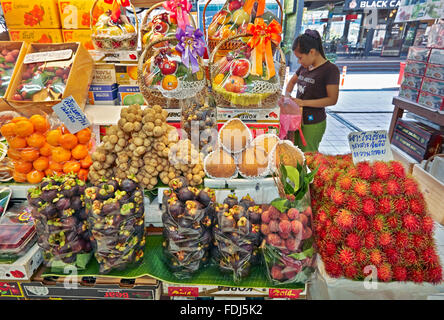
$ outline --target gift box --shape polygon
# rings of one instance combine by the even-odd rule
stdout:
[[[115,68],[114,64],[108,63],[95,63],[94,66],[92,85],[110,85],[117,84]]]
[[[418,75],[412,74],[404,74],[404,79],[402,83],[402,85],[417,89],[420,89],[423,77]]]
[[[9,33],[11,41],[25,41],[29,43],[60,43],[64,41],[62,35],[61,30],[57,29],[9,29]]]
[[[91,18],[90,15],[91,9],[94,1],[88,0],[59,0],[58,3],[62,29],[90,29]],[[93,15],[94,19],[97,19],[105,10],[110,9],[112,6],[105,3],[101,3],[96,6]]]
[[[444,80],[444,65],[432,64],[428,64],[426,70],[425,76],[428,77],[440,80]]]
[[[417,101],[419,94],[419,90],[417,89],[411,88],[407,86],[403,85],[401,85],[399,92],[399,97],[402,97],[415,102]]]
[[[117,83],[113,85],[91,85],[89,89],[88,96],[88,104],[95,105],[118,105],[119,103],[118,92],[118,88]]]
[[[427,62],[430,54],[431,49],[422,47],[410,47],[408,53],[407,60],[410,60],[423,62]]]
[[[444,81],[428,78],[424,78],[424,80],[422,83],[421,87],[421,91],[423,91],[442,96],[444,96]]]
[[[120,85],[118,89],[119,97],[121,106],[122,105],[129,105],[136,104],[143,105],[145,104],[143,96],[140,92],[140,90],[138,86],[130,86]]]
[[[94,48],[91,38],[91,30],[87,29],[88,30],[62,30],[63,40],[65,42],[78,42],[82,43],[82,44],[86,50],[93,50]]]
[[[429,150],[433,154],[437,153],[441,150],[441,146],[443,141],[442,132],[417,122],[400,119],[397,119],[396,130],[406,138],[410,140],[426,150]]]
[[[419,62],[407,60],[404,72],[422,76],[423,75],[424,75],[426,67],[426,64],[422,62]]]
[[[138,65],[136,64],[115,64],[116,78],[117,83],[120,85],[138,86],[138,76],[137,71]]]
[[[439,64],[444,65],[444,50],[442,49],[438,49],[434,48],[436,49],[432,49],[430,54],[429,63],[434,64]]]
[[[9,0],[7,1],[1,1],[3,12],[8,29],[21,28],[43,29],[44,28],[60,28],[61,26],[57,2],[57,0],[36,1],[34,0],[29,1],[17,0]]]
[[[24,59],[24,63],[20,65],[12,84],[11,89],[7,96],[7,101],[17,110],[27,116],[35,114],[41,114],[42,112],[50,114],[53,112],[52,107],[66,97],[72,96],[83,111],[86,103],[88,89],[91,83],[93,67],[93,60],[89,54],[79,42],[76,43],[44,44],[31,44],[28,48],[27,54]],[[26,101],[18,100],[15,96],[17,93],[27,67],[25,63],[28,55],[34,53],[40,53],[39,58],[34,56],[29,56],[35,59],[32,61],[46,60],[49,55],[69,54],[70,58],[63,56],[66,60],[58,60],[45,63],[45,67],[51,65],[56,66],[61,65],[65,66],[69,65],[70,69],[69,74],[66,79],[66,87],[61,94],[61,98],[50,100],[46,100],[33,96],[33,101]]]
[[[425,91],[421,91],[418,98],[418,103],[423,106],[430,109],[435,110],[440,110],[444,108],[444,97],[426,92]]]

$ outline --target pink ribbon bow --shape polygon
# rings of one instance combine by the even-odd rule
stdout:
[[[185,30],[185,27],[190,24],[188,13],[189,13],[192,7],[192,4],[187,0],[169,0],[164,2],[163,1],[163,5],[164,9],[170,12],[170,17],[177,20],[177,24],[180,29]]]

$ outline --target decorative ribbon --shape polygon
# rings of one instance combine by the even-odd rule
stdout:
[[[271,44],[274,43],[277,47],[281,41],[282,26],[275,20],[271,21],[269,25],[267,26],[262,18],[256,18],[254,24],[250,23],[247,27],[247,33],[252,35],[250,39],[247,43],[252,50],[251,55],[251,59],[253,62],[251,68],[251,73],[255,75],[262,76],[263,72],[263,66],[262,68],[263,61],[265,61],[267,72],[267,80],[271,78],[275,75],[275,69],[273,59],[272,47]]]
[[[196,73],[200,70],[198,61],[198,57],[202,57],[205,52],[205,42],[203,38],[203,34],[200,29],[196,29],[190,25],[187,25],[185,30],[178,28],[176,33],[176,37],[179,42],[174,49],[181,53],[182,61],[185,66],[189,68],[191,67],[192,73]]]
[[[125,7],[131,6],[129,0],[105,0],[103,1],[107,4],[112,4],[112,10],[111,19],[115,24],[120,17],[121,13],[120,6]]]
[[[258,4],[256,12],[256,16],[261,16],[264,14],[265,8],[265,0],[246,0],[243,7],[244,11],[246,11],[251,17],[252,10],[254,6],[255,2],[259,3]]]
[[[192,4],[187,0],[169,0],[162,3],[165,10],[167,10],[170,14],[171,18],[175,18],[177,20],[177,24],[180,29],[185,30],[186,26],[191,24],[190,23],[189,18],[189,13],[192,7]]]

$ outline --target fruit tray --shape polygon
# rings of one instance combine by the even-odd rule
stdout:
[[[234,282],[231,274],[221,274],[218,267],[214,265],[210,265],[197,272],[191,279],[177,279],[168,269],[163,261],[163,252],[162,245],[163,237],[159,235],[151,235],[146,238],[146,242],[144,258],[143,262],[137,267],[131,268],[121,271],[112,271],[105,275],[100,275],[97,261],[93,257],[85,270],[79,270],[77,275],[81,277],[116,277],[129,279],[138,278],[144,276],[149,276],[162,281],[173,283],[200,285],[212,285],[234,287],[275,288],[288,289],[304,289],[306,284],[298,283],[283,285],[274,285],[269,281],[265,275],[267,271],[265,265],[261,264],[251,268],[250,276],[237,283]],[[59,272],[53,272],[48,269],[44,269],[42,277],[57,276],[66,276],[66,274]]]
[[[35,238],[36,232],[34,225],[25,225],[17,224],[15,225],[0,225],[0,258],[8,258],[13,256],[18,257],[25,253],[30,246],[35,243],[36,237]]]

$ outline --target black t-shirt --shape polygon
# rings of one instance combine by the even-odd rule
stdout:
[[[315,69],[310,71],[308,68],[300,67],[296,72],[298,77],[297,84],[297,98],[304,100],[310,100],[319,99],[327,97],[327,91],[326,86],[330,84],[339,85],[340,75],[338,67],[327,60],[327,62]],[[324,121],[326,118],[325,108],[317,108],[307,107],[303,106],[303,124],[315,124]]]

